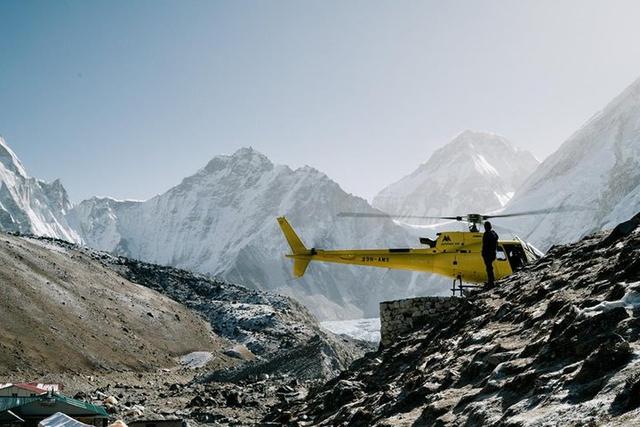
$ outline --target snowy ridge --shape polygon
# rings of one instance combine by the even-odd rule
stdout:
[[[591,232],[612,227],[640,211],[640,78],[631,85],[577,131],[554,153],[546,159],[517,192],[506,208],[506,212],[511,212],[559,206],[582,206],[585,210],[562,215],[554,214],[532,217],[524,217],[504,222],[507,226],[521,230],[524,237],[544,250],[554,244],[574,241]]]
[[[27,178],[27,174],[25,169],[21,162],[11,148],[7,145],[5,140],[0,136],[0,162],[6,169],[23,178]],[[3,178],[7,175],[3,173]]]
[[[491,133],[466,130],[458,135],[449,143],[435,152],[427,162],[419,166],[414,172],[384,189],[373,199],[374,207],[393,214],[434,216],[466,214],[472,212],[490,212],[504,207],[515,191],[539,163],[529,152],[515,148],[505,137]]]
[[[71,208],[66,191],[58,179],[51,184],[29,177],[24,167],[15,154],[2,138],[0,138],[0,228],[4,230],[59,238],[73,242],[81,242],[80,236],[68,225],[65,215]]]

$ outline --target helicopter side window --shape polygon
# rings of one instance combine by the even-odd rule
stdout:
[[[496,252],[496,259],[500,261],[504,261],[507,260],[507,257],[504,250],[501,246],[498,246]]]

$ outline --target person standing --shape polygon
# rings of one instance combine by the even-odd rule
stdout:
[[[485,264],[488,280],[488,281],[485,287],[489,289],[493,288],[495,279],[493,267],[493,262],[496,258],[497,246],[499,237],[495,231],[493,230],[490,222],[487,221],[483,223],[485,231],[483,235],[482,244],[482,256]]]

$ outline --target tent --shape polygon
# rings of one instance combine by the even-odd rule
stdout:
[[[38,427],[92,427],[88,425],[78,421],[60,412],[58,412],[43,420],[38,423]]]

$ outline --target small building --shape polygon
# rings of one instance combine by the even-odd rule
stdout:
[[[47,418],[59,412],[67,415],[80,422],[98,427],[105,427],[107,423],[108,415],[105,408],[57,394],[49,393],[41,395],[25,397],[0,397],[0,426],[8,426],[19,425],[23,427],[37,427],[38,423]]]
[[[30,383],[18,383],[14,384],[6,384],[0,385],[0,397],[33,397],[41,395],[46,394],[48,390],[44,388],[40,388],[38,385]]]

